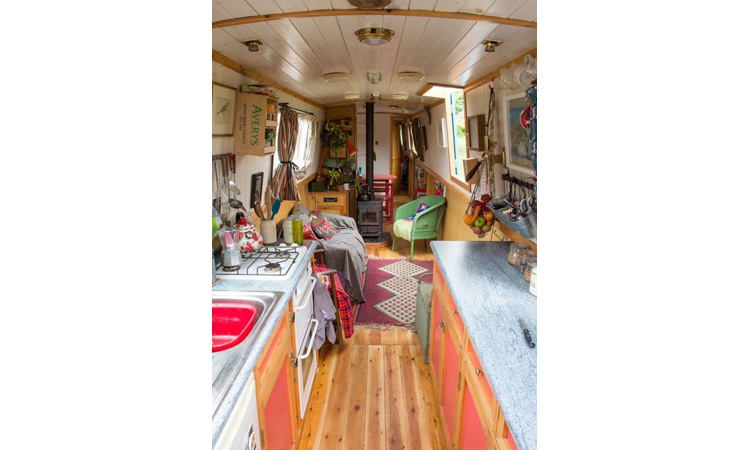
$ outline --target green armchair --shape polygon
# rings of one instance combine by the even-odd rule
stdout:
[[[399,237],[411,242],[411,251],[410,260],[413,260],[414,240],[421,239],[439,238],[439,228],[444,212],[446,201],[442,196],[424,196],[398,207],[395,213],[393,229],[393,239],[392,250],[395,250],[396,242],[396,238]],[[413,222],[405,219],[416,212],[421,201],[431,207],[415,215]]]

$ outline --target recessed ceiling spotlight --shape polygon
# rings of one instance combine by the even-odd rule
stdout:
[[[347,0],[350,4],[358,8],[370,9],[381,8],[388,6],[391,2],[391,0]]]
[[[259,46],[263,43],[259,40],[251,40],[243,42],[248,48],[250,52],[258,52],[259,50]]]
[[[335,73],[330,73],[324,74],[324,79],[328,82],[339,82],[346,81],[349,79],[349,75],[346,73],[337,72]]]
[[[381,28],[364,28],[356,31],[355,34],[358,37],[359,41],[369,45],[380,45],[390,41],[394,34],[392,30]]]
[[[501,44],[502,44],[503,41],[498,41],[489,39],[485,39],[481,44],[485,46],[485,52],[494,52],[496,47]]]
[[[368,81],[372,84],[376,84],[380,82],[381,80],[381,73],[379,72],[368,72],[367,75]]]
[[[424,78],[424,74],[417,72],[402,72],[398,74],[398,78],[403,81],[414,81],[421,82]]]
[[[407,100],[409,96],[407,93],[396,93],[394,94],[393,95],[393,99],[396,100]]]
[[[351,94],[344,94],[344,99],[348,100],[352,100],[359,99],[361,95],[354,93]]]

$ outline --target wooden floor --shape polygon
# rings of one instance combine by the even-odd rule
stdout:
[[[396,249],[392,252],[390,242],[387,247],[375,248],[367,248],[368,255],[383,259],[396,259],[409,258],[410,254],[410,249],[411,243],[405,239],[398,238],[396,242]],[[414,260],[435,260],[429,245],[430,240],[418,240],[414,242]],[[400,206],[412,200],[408,195],[399,194],[394,197],[394,212]],[[383,231],[392,233],[393,223],[383,223]]]
[[[420,345],[416,333],[396,327],[378,329],[357,328],[348,345],[340,346],[325,345],[320,352],[317,379],[312,391],[297,449],[379,449],[383,450],[400,449],[446,449],[439,426],[438,407],[430,379],[428,364],[424,364]]]

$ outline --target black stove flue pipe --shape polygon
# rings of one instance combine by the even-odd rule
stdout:
[[[370,194],[370,198],[373,199],[374,192],[373,189],[373,175],[374,145],[374,102],[365,102],[366,112],[366,178],[367,190]]]

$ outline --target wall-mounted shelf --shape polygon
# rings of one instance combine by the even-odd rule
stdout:
[[[266,147],[266,137],[270,132],[275,135],[278,124],[277,116],[279,110],[278,99],[265,95],[241,92],[237,94],[234,130],[234,149],[235,153],[247,155],[264,156],[275,152],[275,147]]]

